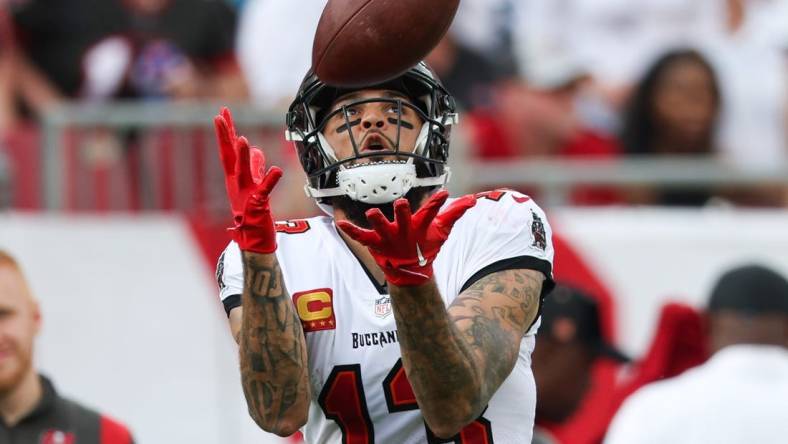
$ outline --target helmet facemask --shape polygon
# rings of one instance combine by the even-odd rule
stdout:
[[[372,204],[389,203],[405,195],[418,181],[415,163],[415,159],[424,159],[424,151],[425,143],[429,136],[430,126],[423,123],[429,119],[424,111],[402,98],[390,98],[376,97],[351,101],[344,104],[328,114],[318,126],[318,135],[321,144],[327,155],[336,161],[329,168],[335,168],[338,187],[342,194],[361,202]],[[383,114],[375,124],[368,120],[362,120],[362,116],[350,114],[363,105],[383,107]],[[327,132],[332,132],[331,138],[336,142],[338,136],[344,138],[346,152],[348,144],[353,152],[343,156],[338,155],[336,148],[328,142]],[[384,127],[383,120],[397,129],[394,135],[375,129]],[[421,126],[419,133],[403,138],[403,133],[412,132]],[[360,131],[353,131],[358,125],[370,125]]]
[[[288,139],[295,141],[301,162],[309,178],[306,190],[308,195],[318,199],[319,203],[330,203],[329,197],[346,196],[355,201],[373,205],[389,203],[406,194],[413,187],[441,187],[448,181],[449,171],[445,164],[448,153],[450,126],[456,123],[453,100],[433,78],[414,68],[411,73],[410,88],[406,85],[406,78],[365,89],[378,89],[396,91],[394,96],[365,98],[350,101],[329,111],[338,98],[354,91],[342,91],[325,85],[313,76],[307,78],[288,115]],[[397,126],[395,136],[369,128],[360,141],[352,129],[363,123],[361,117],[352,115],[354,108],[371,103],[391,104],[385,117],[386,123]],[[347,135],[352,151],[351,155],[340,158],[325,136],[326,130]],[[402,146],[402,134],[415,128],[414,115],[424,122],[413,146]],[[364,142],[373,132],[380,140],[380,148],[364,150]],[[400,92],[411,100],[398,98]]]

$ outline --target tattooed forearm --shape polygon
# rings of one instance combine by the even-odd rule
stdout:
[[[478,387],[481,381],[480,368],[470,346],[450,319],[434,281],[418,287],[392,287],[391,292],[393,310],[397,326],[403,365],[425,419],[433,432],[442,437],[453,435],[461,426],[470,422],[478,416],[475,406],[480,405],[479,392],[472,387]]]
[[[391,296],[400,342],[403,364],[425,419],[435,433],[444,437],[450,436],[480,415],[494,393],[511,371],[517,359],[521,338],[536,316],[543,277],[541,273],[528,270],[507,270],[486,276],[464,291],[447,310],[433,282],[417,287],[392,287]]]
[[[294,433],[306,420],[310,395],[306,347],[301,324],[282,280],[282,274],[275,256],[244,252],[244,290],[242,298],[243,314],[239,348],[243,389],[251,417],[265,430],[285,436]]]

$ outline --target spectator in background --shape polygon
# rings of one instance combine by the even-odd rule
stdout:
[[[17,40],[14,35],[13,23],[10,16],[13,11],[9,9],[7,3],[1,3],[0,8],[0,108],[0,133],[4,139],[8,138],[16,128],[18,119],[17,99],[21,99],[27,108],[37,112],[44,109],[59,100],[57,92],[38,71],[34,69],[25,54],[19,50]]]
[[[788,281],[773,270],[757,265],[747,265],[730,270],[719,279],[712,291],[707,310],[712,358],[704,364],[675,377],[643,387],[626,400],[614,419],[605,441],[609,444],[628,443],[741,443],[745,442],[770,443],[784,443],[788,434],[788,422],[784,419],[788,406]]]
[[[540,335],[556,337],[576,329],[578,338],[591,337],[591,350],[603,350],[589,363],[587,350],[582,352],[537,338],[537,349],[542,349],[533,364],[535,373],[545,375],[536,377],[538,391],[536,436],[541,438],[540,444],[564,443],[569,444],[597,444],[601,442],[614,415],[625,399],[643,385],[680,374],[686,370],[705,362],[708,356],[701,314],[691,307],[680,303],[670,302],[662,306],[651,343],[646,352],[637,361],[625,362],[621,353],[599,340],[597,332],[602,325],[600,304],[574,288],[561,286],[556,298],[549,297],[545,304],[545,321],[540,327]],[[550,315],[550,310],[560,312],[558,316]],[[586,322],[567,321],[576,318]],[[554,361],[564,362],[558,366]],[[570,292],[561,295],[561,290]],[[564,313],[573,313],[574,317]]]
[[[472,113],[466,121],[470,121],[472,139],[476,145],[478,158],[487,159],[546,157],[613,159],[620,155],[618,141],[608,131],[614,118],[604,103],[600,100],[589,75],[571,56],[557,48],[544,48],[539,52],[550,53],[552,57],[534,57],[525,70],[521,79],[511,79],[497,83],[493,89],[493,106],[483,112]],[[570,202],[578,205],[619,203],[622,198],[615,189],[600,187],[575,187],[570,193]]]
[[[719,88],[715,73],[705,57],[695,50],[687,49],[668,52],[654,62],[635,89],[625,112],[621,139],[627,154],[712,155],[715,151],[715,124],[721,106]]]
[[[16,85],[17,92],[34,112],[39,114],[49,105],[65,98],[100,100],[122,97],[133,98],[199,98],[220,97],[230,100],[246,97],[245,85],[233,53],[235,22],[233,9],[223,0],[192,1],[188,0],[74,0],[67,2],[52,0],[27,0],[14,3],[12,10],[21,54],[20,61],[25,76],[17,76],[21,83],[27,75],[41,81],[27,88],[35,93],[24,93],[25,87],[22,83]],[[30,96],[44,96],[48,100],[30,101]]]
[[[721,108],[719,85],[714,71],[706,59],[698,51],[688,49],[670,51],[657,59],[636,87],[624,112],[622,129],[620,138],[626,154],[641,155],[711,156],[717,152],[715,134],[716,124]],[[711,196],[710,191],[677,191],[644,190],[631,196],[634,203],[645,203],[675,205],[703,205]]]
[[[516,11],[521,8],[523,3],[528,3],[521,0],[462,0],[460,4],[450,29],[449,34],[456,45],[485,59],[485,70],[491,68],[497,77],[513,77],[517,75],[519,68],[515,59],[513,43],[514,32],[521,24],[517,22],[517,16]],[[469,65],[470,70],[477,67]]]
[[[80,97],[84,88],[83,65],[88,72],[91,68],[86,62],[86,53],[104,37],[121,33],[123,19],[118,8],[114,6],[114,0],[105,1],[80,0],[69,2],[61,2],[54,0],[26,0],[12,3],[10,7],[17,37],[19,64],[25,75],[17,77],[18,82],[24,82],[25,77],[33,74],[39,81],[27,86],[21,83],[16,83],[17,93],[31,112],[39,114],[48,106],[66,97]],[[31,95],[47,97],[45,101],[30,101]]]
[[[536,345],[532,358],[532,365],[537,388],[536,426],[534,432],[533,443],[548,444],[558,441],[550,435],[549,429],[550,425],[560,423],[574,413],[586,393],[591,381],[592,367],[596,360],[603,357],[619,362],[627,362],[628,358],[614,347],[606,343],[601,334],[599,314],[596,302],[575,288],[559,285],[545,298]]]
[[[0,419],[0,443],[70,443],[127,444],[132,443],[132,437],[124,426],[100,414],[58,395],[49,379],[38,374],[33,365],[34,340],[41,326],[41,314],[19,267],[15,260],[5,252],[0,251]]]
[[[226,101],[244,99],[247,95],[246,85],[234,53],[236,19],[233,9],[223,0],[120,0],[128,15],[128,27],[132,41],[133,59],[129,73],[131,86],[136,96],[147,97],[196,98],[221,98]]]
[[[234,55],[235,11],[223,0],[18,0],[10,4],[17,37],[17,60],[13,86],[19,105],[16,110],[25,117],[15,132],[16,142],[9,144],[13,169],[27,174],[15,174],[15,205],[37,206],[40,199],[38,164],[45,159],[30,154],[39,143],[36,120],[62,101],[104,102],[119,99],[140,99],[161,101],[187,99],[237,101],[246,97],[245,84]],[[170,128],[143,131],[123,126],[100,126],[65,132],[60,140],[75,148],[67,163],[75,165],[74,182],[87,178],[75,195],[74,206],[82,208],[95,198],[111,204],[98,204],[110,208],[130,206],[134,208],[146,207],[151,200],[148,183],[158,183],[151,179],[165,162],[147,162],[146,147],[157,146],[153,159],[167,159],[179,142],[167,137]],[[169,181],[161,188],[170,187],[164,194],[188,180],[180,176],[179,182]],[[129,194],[118,193],[118,189],[129,189]],[[194,145],[199,145],[197,132],[193,132],[195,139]]]
[[[520,64],[526,69],[531,61],[533,47],[560,47],[581,65],[583,69],[591,75],[597,89],[601,91],[612,106],[620,106],[630,88],[650,62],[669,47],[690,44],[698,33],[705,32],[713,26],[724,0],[529,0],[519,2],[515,19],[518,24],[514,33],[514,46]],[[538,55],[543,58],[550,58],[551,52],[545,52]]]
[[[718,75],[724,106],[720,117],[719,134],[719,149],[725,159],[737,165],[752,168],[766,168],[788,161],[788,0],[717,0],[719,11],[716,15],[713,29],[698,33],[697,44],[708,57]]]
[[[501,82],[493,87],[493,106],[484,114],[476,117],[485,117],[484,125],[474,138],[481,158],[527,157],[532,156],[598,156],[605,157],[616,156],[620,151],[616,139],[601,129],[596,128],[586,106],[593,94],[588,76],[582,71],[568,70],[550,73],[548,77],[536,79],[527,75],[521,80],[512,80]]]
[[[248,0],[241,13],[237,49],[240,64],[248,81],[252,100],[259,106],[266,109],[285,110],[289,105],[303,78],[303,73],[307,71],[311,65],[311,55],[312,41],[322,12],[327,0],[305,0],[291,1],[269,0]]]
[[[302,81],[302,73],[307,71],[311,64],[312,39],[327,0],[308,0],[297,2],[270,0],[250,0],[243,8],[239,26],[238,53],[244,73],[248,79],[253,100],[264,108],[278,109],[288,106],[293,97],[289,91],[295,91]],[[490,105],[490,85],[500,78],[513,76],[512,57],[507,44],[505,20],[510,20],[513,0],[465,0],[460,3],[455,20],[446,36],[426,59],[466,111]],[[498,62],[506,64],[505,69]]]
[[[670,48],[691,46],[701,48],[718,76],[720,93],[725,106],[720,113],[717,148],[722,156],[740,166],[762,168],[785,162],[788,157],[788,72],[786,56],[788,44],[788,0],[571,0],[528,0],[515,9],[517,25],[514,29],[514,46],[520,65],[527,69],[533,46],[560,46],[577,58],[585,69],[591,73],[597,89],[603,92],[610,104],[618,107],[625,102],[637,80],[656,57]]]
[[[494,106],[493,101],[493,89],[501,77],[497,74],[496,69],[486,58],[464,45],[449,32],[438,44],[426,58],[425,60],[442,80],[443,85],[453,93],[458,105],[465,111],[471,113],[478,111],[487,110]]]

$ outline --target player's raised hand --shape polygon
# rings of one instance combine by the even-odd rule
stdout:
[[[255,147],[250,147],[247,138],[237,135],[230,111],[225,106],[214,119],[221,161],[223,166],[226,188],[233,216],[234,226],[230,229],[234,240],[238,243],[241,250],[262,253],[271,253],[276,250],[276,236],[273,218],[270,211],[269,198],[270,193],[283,174],[280,168],[273,166],[266,172],[265,157],[263,152]]]
[[[457,199],[439,214],[439,210],[448,198],[448,192],[443,190],[433,194],[416,213],[412,214],[408,200],[401,198],[394,202],[395,221],[390,222],[380,210],[376,208],[366,211],[366,216],[373,229],[363,229],[347,221],[337,221],[337,226],[353,239],[368,247],[378,265],[382,268],[388,282],[397,286],[413,286],[420,285],[431,279],[433,274],[432,263],[449,234],[455,222],[470,208],[476,204],[476,198],[472,195],[467,195]]]

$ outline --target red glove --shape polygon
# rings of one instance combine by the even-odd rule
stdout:
[[[230,228],[233,239],[237,242],[241,250],[259,253],[273,253],[276,249],[276,234],[269,204],[269,195],[282,175],[282,170],[274,165],[265,173],[265,157],[262,151],[255,147],[250,147],[247,138],[237,136],[230,111],[225,106],[214,120],[225,177],[225,184],[233,215],[234,227]]]
[[[432,263],[449,234],[454,224],[467,210],[475,205],[477,199],[472,195],[467,195],[456,200],[438,215],[440,208],[448,198],[448,192],[444,190],[434,194],[415,214],[411,214],[410,206],[406,199],[400,198],[394,202],[395,221],[390,223],[380,210],[376,208],[366,211],[366,217],[374,229],[363,229],[347,221],[337,221],[337,225],[351,238],[368,247],[378,265],[382,268],[388,282],[397,286],[418,286],[430,280],[433,276]]]

